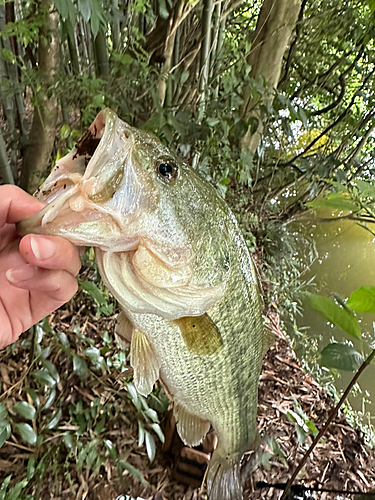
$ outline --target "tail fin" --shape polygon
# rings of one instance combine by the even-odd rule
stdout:
[[[240,457],[236,460],[232,460],[225,457],[221,452],[220,448],[215,450],[211,459],[207,477],[207,486],[208,500],[242,500],[242,488],[240,480],[240,465],[239,461]]]

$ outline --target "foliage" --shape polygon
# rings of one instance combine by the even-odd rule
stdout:
[[[308,293],[309,306],[315,310],[332,324],[341,327],[347,335],[352,338],[361,340],[363,344],[366,340],[362,334],[356,317],[354,311],[360,311],[371,312],[375,310],[375,287],[361,287],[353,292],[345,303],[340,297],[335,296],[336,302],[333,299],[315,294]],[[321,353],[321,365],[332,368],[347,371],[357,371],[364,361],[364,356],[357,351],[350,343],[335,343],[327,344]]]
[[[294,423],[298,441],[301,445],[305,444],[308,437],[311,433],[314,437],[319,433],[315,425],[305,413],[302,409],[300,404],[293,396],[294,406],[294,410],[287,410],[286,414],[290,421]]]
[[[74,323],[66,330],[46,319],[35,327],[33,336],[8,348],[9,353],[16,349],[18,359],[28,359],[28,366],[15,385],[0,395],[0,448],[17,442],[28,458],[27,470],[23,476],[12,477],[10,474],[1,486],[0,497],[7,500],[39,498],[38,483],[41,488],[43,477],[48,473],[59,479],[53,486],[56,496],[64,485],[60,480],[63,476],[74,492],[77,488],[76,475],[85,470],[96,476],[108,460],[117,468],[119,479],[129,473],[142,483],[148,484],[143,475],[129,459],[132,439],[120,445],[115,430],[125,418],[129,435],[135,433],[138,427],[138,448],[144,447],[150,462],[155,458],[156,440],[164,443],[164,436],[160,426],[160,416],[167,410],[168,400],[160,389],[148,398],[139,395],[131,381],[131,373],[124,352],[118,351],[106,331],[101,339],[91,337],[86,324]],[[100,307],[104,311],[110,304],[103,302],[103,295],[98,305],[97,294],[100,288],[95,287],[93,298],[85,289],[78,292],[86,308],[92,308],[93,316]],[[111,383],[123,372],[128,372],[116,389]],[[91,277],[96,265],[92,263],[92,268],[87,270]],[[32,484],[34,493],[30,493]]]

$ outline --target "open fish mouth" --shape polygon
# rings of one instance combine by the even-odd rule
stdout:
[[[57,162],[51,173],[38,190],[36,197],[47,204],[40,212],[18,224],[17,229],[21,236],[31,233],[65,236],[75,244],[84,246],[88,245],[97,246],[103,250],[122,251],[130,250],[136,247],[137,242],[134,236],[126,237],[124,227],[129,225],[135,193],[140,190],[136,184],[136,176],[133,169],[129,167],[133,140],[132,128],[120,119],[109,108],[100,112],[88,130],[69,153]],[[122,214],[108,202],[124,182],[132,186],[129,190],[132,194],[126,204],[126,193],[122,198]]]

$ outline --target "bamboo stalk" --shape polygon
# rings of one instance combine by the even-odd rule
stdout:
[[[120,45],[120,25],[117,13],[119,9],[119,5],[118,0],[112,0],[112,23],[111,27],[112,37],[112,42],[113,48],[114,50],[118,50]]]
[[[74,35],[74,30],[72,26],[69,21],[66,24],[67,31],[68,35],[67,37],[70,59],[71,65],[73,72],[74,75],[79,75],[80,73],[78,54],[75,36]]]
[[[97,76],[106,78],[110,74],[108,53],[105,35],[102,26],[94,40],[94,48],[95,56],[97,71]]]
[[[202,17],[202,29],[201,36],[202,42],[200,54],[199,81],[198,89],[200,93],[200,98],[198,120],[201,121],[205,110],[205,96],[208,78],[209,68],[209,59],[211,40],[211,27],[213,7],[213,0],[204,0],[204,3]]]
[[[215,5],[214,14],[214,23],[212,33],[213,33],[212,40],[209,69],[209,74],[210,78],[212,77],[216,61],[217,56],[218,42],[220,27],[220,19],[222,7],[222,0],[221,0]]]

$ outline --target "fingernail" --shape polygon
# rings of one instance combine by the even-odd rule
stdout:
[[[31,235],[30,242],[32,251],[35,257],[39,260],[45,260],[51,258],[54,254],[56,250],[56,246],[54,242],[49,239],[41,237],[36,238]]]
[[[6,277],[7,278],[9,282],[14,283],[20,283],[19,282],[28,280],[34,277],[36,272],[36,270],[35,266],[29,265],[25,265],[18,268],[10,269],[5,273]]]

